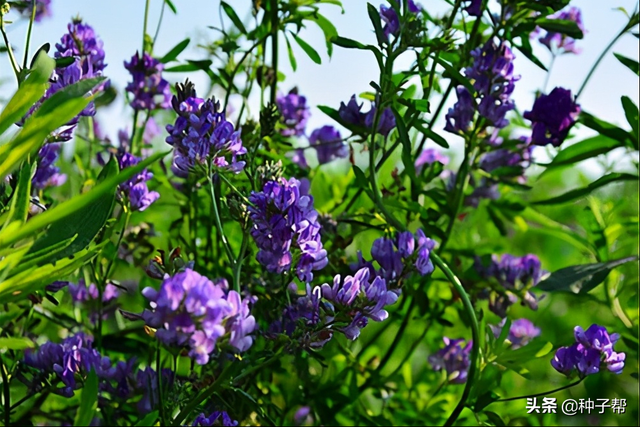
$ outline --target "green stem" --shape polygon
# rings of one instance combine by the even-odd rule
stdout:
[[[11,397],[10,384],[8,376],[8,371],[1,356],[0,357],[0,373],[2,377],[3,383],[3,394],[4,416],[4,423],[6,427],[11,425],[10,419],[11,413]]]
[[[161,353],[160,341],[158,339],[157,343],[156,356],[156,376],[158,393],[159,403],[158,401],[159,410],[161,425],[164,426],[166,425],[166,416],[165,412],[163,391],[162,382]]]
[[[479,334],[479,327],[475,311],[467,294],[460,281],[441,258],[435,252],[431,252],[430,257],[434,264],[440,268],[451,283],[461,298],[467,315],[471,323],[472,337],[472,347],[470,359],[470,365],[468,371],[467,381],[460,400],[456,407],[447,420],[444,425],[451,426],[459,416],[464,407],[474,382],[476,372],[479,353],[479,345],[480,341]]]
[[[139,110],[135,109],[133,119],[133,123],[130,140],[129,146],[130,144],[130,153],[134,155],[136,155],[136,135],[136,131],[139,113]]]
[[[160,30],[164,15],[166,5],[166,1],[163,1],[159,18],[155,33],[154,34],[153,41],[153,45],[155,45]]]
[[[568,385],[557,388],[552,390],[534,394],[520,396],[509,398],[499,399],[494,402],[502,402],[518,400],[529,398],[533,398],[538,397],[549,395],[575,386],[581,383],[585,379],[582,378],[577,381]]]
[[[19,86],[21,82],[20,77],[20,71],[7,35],[5,30],[4,23],[4,15],[0,14],[0,31],[2,34],[12,68],[17,80]]]
[[[147,33],[148,18],[150,5],[150,0],[146,0],[145,4],[144,17],[143,30],[142,41],[142,45],[141,56],[143,56],[145,52],[145,44]]]
[[[23,61],[23,69],[27,69],[28,60],[28,56],[32,31],[33,26],[36,14],[36,0],[32,0],[32,9],[27,34],[25,45]]]
[[[551,74],[556,58],[556,54],[552,53],[552,56],[545,79],[543,87],[543,93],[546,93]]]
[[[229,243],[224,232],[217,203],[217,198],[215,190],[215,186],[213,180],[213,174],[212,167],[209,165],[209,170],[207,175],[214,212],[214,217],[219,237],[223,244],[225,251],[234,271],[236,268],[236,259],[234,256]],[[240,289],[239,282],[234,274],[234,281],[233,285],[235,290],[239,293]]]
[[[272,45],[272,57],[273,81],[271,87],[271,91],[270,95],[271,99],[271,103],[275,105],[276,102],[277,88],[278,60],[278,32],[279,28],[278,11],[278,0],[271,0],[270,4],[271,10],[271,23]]]
[[[235,386],[238,385],[240,380],[265,367],[276,361],[280,356],[284,348],[281,348],[274,354],[269,358],[257,365],[255,365],[248,369],[244,371],[239,375],[232,380],[232,384]]]

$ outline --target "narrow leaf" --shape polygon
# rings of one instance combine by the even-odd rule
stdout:
[[[247,34],[247,31],[242,22],[238,16],[233,8],[225,1],[221,1],[221,5],[226,15],[228,16],[239,31],[244,34]]]
[[[190,38],[186,38],[180,42],[162,57],[159,61],[164,64],[175,60],[188,46],[190,42]]]
[[[628,257],[604,263],[596,263],[579,265],[563,268],[554,272],[546,279],[542,281],[537,285],[537,289],[550,292],[557,291],[572,292],[578,294],[583,294],[590,291],[603,281],[610,270],[614,268],[629,262],[633,262],[639,260],[637,255]]]
[[[607,137],[614,139],[627,146],[633,146],[633,138],[630,133],[619,127],[613,124],[600,119],[584,111],[581,111],[578,121],[585,126],[590,128]]]
[[[285,40],[287,48],[288,56],[291,66],[293,71],[296,71],[297,67],[297,62],[290,43],[289,39],[288,39],[285,34]]]
[[[633,59],[629,58],[617,53],[614,53],[614,55],[622,64],[633,72],[637,75],[640,75],[640,66],[639,62]]]
[[[338,36],[338,32],[335,26],[325,17],[319,13],[315,13],[308,18],[313,21],[320,27],[324,34],[326,43],[328,57],[332,57],[333,47],[332,39]]]
[[[382,28],[380,15],[377,9],[371,4],[367,2],[367,10],[369,18],[373,25],[379,47],[385,45],[386,39]]]
[[[440,135],[431,129],[425,126],[419,121],[415,123],[415,127],[421,132],[434,142],[443,148],[448,149],[449,145],[445,138]]]
[[[176,7],[171,0],[164,0],[165,3],[170,9],[174,14],[177,14],[177,9]]]
[[[24,337],[19,338],[17,337],[2,337],[0,340],[0,348],[10,350],[23,350],[29,348],[34,348],[35,346],[32,340]]]
[[[569,20],[564,20],[544,18],[539,18],[535,20],[536,24],[542,28],[550,32],[558,33],[563,34],[575,39],[583,39],[583,33],[578,26],[576,22]]]
[[[635,146],[638,147],[639,129],[639,123],[640,117],[638,106],[627,96],[622,96],[621,100],[623,108],[625,112],[625,116],[630,126],[635,137]]]
[[[571,164],[603,154],[607,153],[616,148],[623,146],[621,143],[604,135],[598,135],[566,147],[555,156],[551,163],[541,165],[548,168],[552,168]]]
[[[559,196],[548,199],[532,202],[533,205],[547,205],[563,203],[583,197],[589,194],[593,191],[599,188],[614,182],[625,181],[638,181],[638,176],[626,173],[610,173],[589,184],[588,186],[581,188],[572,190]]]
[[[297,36],[298,35],[293,34],[294,39],[298,44],[312,60],[314,62],[317,64],[321,64],[321,59],[317,51],[306,42]]]
[[[86,379],[84,385],[81,396],[80,403],[74,422],[74,426],[89,426],[97,409],[98,401],[98,378],[94,369],[92,369]]]

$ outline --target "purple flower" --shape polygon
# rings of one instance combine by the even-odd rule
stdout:
[[[290,155],[290,157],[291,161],[303,169],[307,169],[310,167],[309,166],[306,159],[305,154],[303,149],[298,148],[298,149],[293,150]]]
[[[357,126],[364,127],[366,114],[361,112],[363,104],[357,104],[356,98],[353,94],[346,106],[342,101],[339,108],[338,113],[341,119],[345,122],[352,125]]]
[[[547,31],[544,35],[539,37],[540,43],[544,45],[554,54],[573,53],[578,54],[582,51],[574,45],[576,40],[563,34],[549,31]],[[550,19],[571,21],[575,22],[583,35],[586,31],[582,21],[582,18],[580,9],[572,6],[567,10],[563,11],[559,11],[548,17]]]
[[[392,130],[396,127],[396,123],[395,118],[391,109],[387,107],[383,110],[378,119],[377,133],[387,137]],[[369,129],[373,129],[376,112],[376,107],[372,105],[371,110],[366,114],[365,119],[365,124]]]
[[[540,145],[546,145],[551,144],[556,147],[560,146],[568,135],[569,131],[574,124],[580,111],[580,106],[576,104],[570,90],[557,87],[547,95],[542,94],[535,101],[532,110],[524,112],[523,117],[532,122],[532,131],[531,140],[533,144]]]
[[[468,371],[470,364],[469,356],[473,344],[472,340],[465,344],[463,339],[452,340],[447,337],[443,337],[445,347],[435,354],[429,356],[428,360],[435,371],[445,370],[447,374],[449,382],[455,384],[462,384],[467,381]]]
[[[66,281],[56,281],[46,286],[45,289],[48,292],[55,293],[59,291],[68,286],[69,286],[70,282]]]
[[[446,121],[445,130],[452,133],[463,133],[469,130],[472,122],[476,107],[474,98],[465,86],[458,86],[456,89],[456,93],[458,101],[449,110],[445,117]]]
[[[74,19],[68,26],[68,31],[55,46],[57,50],[53,53],[55,58],[70,57],[79,57],[81,62],[81,67],[83,78],[95,77],[101,75],[106,65],[104,62],[105,57],[105,53],[102,40],[96,34],[94,30],[90,25],[83,23],[81,19]]]
[[[147,367],[143,370],[137,371],[135,380],[136,388],[142,391],[143,395],[137,404],[137,408],[140,414],[144,415],[151,412],[158,407],[160,401],[159,397],[157,372],[149,367]],[[164,391],[167,390],[174,384],[175,374],[169,369],[162,369],[160,381]]]
[[[324,126],[315,130],[314,130],[309,138],[310,145],[316,149],[319,163],[324,164],[328,163],[338,158],[346,158],[349,154],[348,146],[344,143],[338,130],[331,126]]]
[[[58,143],[47,143],[38,151],[38,161],[36,171],[32,179],[32,184],[35,189],[41,190],[50,186],[59,186],[66,182],[67,174],[61,174],[59,168],[54,165],[59,156],[61,145]]]
[[[293,417],[293,422],[294,420],[295,425],[312,425],[314,422],[314,417],[310,407],[308,406],[301,406],[295,413]]]
[[[281,115],[281,122],[284,128],[279,131],[284,136],[300,136],[304,134],[306,124],[310,114],[310,110],[306,103],[306,97],[299,95],[296,88],[294,88],[286,95],[279,95],[276,100],[277,105]]]
[[[503,148],[486,153],[481,156],[479,165],[481,169],[489,173],[501,168],[512,168],[515,170],[508,175],[523,178],[524,170],[530,166],[531,162],[533,147],[525,137],[522,144],[517,145],[511,149]]]
[[[482,0],[464,0],[465,2],[469,2],[469,4],[464,8],[470,16],[480,17],[482,14]]]
[[[128,84],[125,89],[132,94],[133,98],[130,104],[134,110],[153,110],[159,108],[164,109],[170,106],[171,93],[169,84],[166,80],[162,78],[163,64],[145,52],[141,58],[137,51],[128,63],[125,61],[124,65],[133,77],[133,81]]]
[[[87,287],[84,279],[80,278],[77,285],[69,282],[68,289],[74,303],[83,302],[88,302],[92,300],[97,300],[99,297],[99,292],[97,286],[92,283]],[[103,304],[109,302],[119,296],[118,288],[110,283],[106,285],[102,295]]]
[[[214,282],[189,268],[170,277],[166,277],[158,291],[152,288],[146,288],[141,292],[150,302],[152,311],[145,310],[141,316],[149,326],[157,328],[156,337],[167,346],[189,346],[189,354],[200,366],[208,363],[211,353],[215,350],[217,341],[224,336],[228,336],[228,343],[239,351],[246,351],[252,345],[252,338],[248,336],[255,328],[255,319],[250,314],[247,300],[243,301],[236,291],[228,291],[223,281]]]
[[[414,164],[415,170],[416,168],[416,173],[420,173],[422,169],[425,164],[430,165],[436,162],[446,165],[449,163],[449,158],[441,153],[435,149],[431,148],[427,148],[419,155]]]
[[[341,103],[338,112],[341,119],[347,124],[359,127],[364,127],[372,129],[376,113],[376,107],[372,104],[371,109],[366,113],[362,113],[362,104],[357,104],[355,95],[352,96],[346,106],[342,101]],[[387,107],[380,114],[378,120],[377,133],[378,133],[386,137],[396,126],[395,117],[391,109]]]
[[[227,170],[238,174],[244,168],[245,162],[236,158],[247,152],[240,138],[240,132],[234,129],[233,123],[227,121],[223,112],[219,112],[220,104],[212,99],[204,100],[195,96],[195,91],[191,83],[188,82],[184,85],[178,85],[178,94],[172,98],[172,105],[178,116],[174,125],[167,125],[166,129],[169,133],[166,142],[174,147],[174,163],[172,168],[177,175],[186,177],[189,171],[197,165],[209,161],[218,170]]]
[[[36,0],[35,19],[36,22],[41,22],[43,18],[50,17],[52,16],[50,8],[51,0]],[[29,19],[32,15],[33,5],[31,0],[27,0],[24,5],[17,4],[13,6],[25,17]]]
[[[127,181],[119,185],[119,190],[124,199],[128,199],[133,210],[143,211],[159,198],[159,193],[154,191],[149,191],[146,182],[152,178],[153,174],[146,169],[142,170]],[[126,152],[121,152],[117,155],[120,170],[134,166],[142,160]]]
[[[571,376],[575,368],[580,378],[597,373],[604,367],[613,373],[620,374],[623,370],[626,357],[626,353],[616,353],[613,348],[619,338],[619,334],[615,333],[610,335],[605,328],[596,324],[592,324],[585,332],[580,326],[576,326],[574,330],[574,334],[576,341],[572,346],[559,348],[551,361],[552,366],[559,372],[567,376]]]
[[[511,349],[516,349],[525,346],[534,338],[540,335],[540,329],[536,327],[529,319],[517,319],[512,322],[508,334],[507,339],[511,344]],[[497,326],[489,325],[495,337],[498,339],[507,319],[503,319]]]
[[[398,37],[400,30],[400,23],[399,18],[395,10],[391,7],[385,5],[381,5],[379,13],[380,17],[384,24],[383,31],[387,38],[391,35]],[[407,7],[408,5],[408,11],[415,14],[420,12],[420,7],[412,0],[408,0]]]
[[[280,274],[290,269],[293,261],[292,249],[296,249],[298,262],[295,268],[299,279],[306,282],[312,281],[313,277],[312,271],[321,269],[328,263],[327,254],[322,245],[320,233],[321,226],[318,220],[318,213],[313,206],[313,199],[295,178],[288,180],[281,178],[274,181],[268,181],[261,192],[252,192],[249,199],[252,204],[249,208],[250,217],[253,223],[251,234],[258,247],[257,260],[271,272]]]
[[[233,427],[238,425],[238,421],[232,420],[226,411],[214,411],[209,417],[205,417],[204,413],[199,414],[195,419],[192,424],[192,426],[201,426],[205,427],[212,426],[216,426]]]

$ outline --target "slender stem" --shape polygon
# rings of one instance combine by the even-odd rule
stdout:
[[[2,34],[4,41],[13,71],[19,84],[21,83],[20,79],[19,68],[16,60],[10,43],[7,35],[5,31],[4,22],[4,15],[0,14],[0,31]]]
[[[479,351],[479,327],[475,311],[467,294],[460,281],[441,258],[435,252],[431,252],[430,257],[434,264],[440,268],[458,293],[463,303],[467,315],[471,323],[472,337],[472,346],[467,381],[460,400],[456,407],[447,420],[444,425],[451,426],[459,416],[464,407],[474,382],[477,366]]]
[[[145,4],[144,17],[143,29],[142,40],[142,46],[141,55],[143,56],[145,52],[146,39],[147,33],[148,18],[150,5],[150,0],[146,0]]]
[[[155,33],[154,34],[153,40],[153,44],[154,46],[158,37],[161,26],[163,19],[166,5],[166,1],[163,1],[159,18]]]
[[[136,141],[136,131],[139,113],[139,110],[135,109],[133,119],[133,124],[131,134],[129,145],[129,149],[131,154],[135,155],[136,153],[136,148],[137,148],[135,143]]]
[[[543,93],[546,93],[551,74],[557,55],[554,53],[552,53],[552,56],[548,69],[545,79],[543,87]]]
[[[5,426],[10,426],[11,424],[10,418],[11,414],[11,397],[10,384],[8,376],[8,371],[1,356],[0,357],[0,373],[2,377],[3,383],[3,394],[4,416],[4,422]]]
[[[534,394],[520,396],[509,398],[499,399],[494,402],[502,402],[511,401],[529,398],[533,398],[552,394],[562,390],[570,388],[579,384],[585,379],[583,377],[577,381],[568,385],[557,388],[552,390]]]
[[[243,55],[230,74],[229,81],[229,87],[225,96],[224,102],[224,106],[223,111],[227,110],[228,103],[232,88],[234,79],[240,67],[250,54],[259,44],[263,43],[267,36],[265,36],[254,43]]]
[[[215,190],[215,186],[213,180],[213,172],[211,166],[209,166],[209,171],[207,175],[214,212],[214,216],[219,237],[222,242],[232,268],[235,272],[236,264],[236,259],[234,256],[229,243],[224,232],[217,203],[217,198]],[[238,293],[240,290],[239,282],[235,281],[237,279],[234,274],[234,288]]]
[[[278,66],[278,34],[279,30],[278,9],[278,0],[271,0],[270,6],[271,8],[271,23],[272,45],[272,57],[273,81],[271,87],[271,91],[270,95],[272,104],[276,103],[277,82]]]
[[[36,14],[36,0],[32,0],[32,8],[29,25],[28,26],[27,36],[25,44],[24,54],[23,61],[23,69],[27,69],[28,60],[28,56],[33,26]]]
[[[157,343],[156,356],[156,376],[159,402],[158,402],[161,425],[164,426],[166,425],[166,418],[162,382],[161,353],[160,341],[158,339]]]

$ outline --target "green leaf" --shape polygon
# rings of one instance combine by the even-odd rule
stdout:
[[[380,15],[377,9],[371,4],[367,2],[367,10],[369,18],[373,25],[377,40],[379,46],[383,46],[386,42],[386,38],[382,28]]]
[[[201,71],[210,72],[210,66],[214,63],[210,60],[187,60],[188,63],[175,66],[165,69],[166,72],[184,72]]]
[[[98,378],[94,369],[91,370],[85,381],[81,396],[80,403],[74,422],[74,426],[88,426],[91,422],[97,409],[98,401]]]
[[[29,348],[34,348],[35,346],[32,340],[24,337],[19,338],[15,337],[4,337],[0,339],[0,348],[10,350],[23,350]]]
[[[221,1],[221,5],[225,13],[230,19],[239,31],[243,34],[247,34],[247,31],[242,22],[238,16],[233,8],[225,1]]]
[[[159,159],[167,155],[169,152],[157,153],[143,160],[135,166],[126,168],[115,176],[109,177],[89,191],[64,202],[57,206],[32,218],[22,227],[9,233],[4,230],[0,231],[0,248],[8,246],[29,236],[39,232],[52,223],[68,216],[89,205],[100,198],[106,192],[113,191],[117,185],[129,179]]]
[[[355,187],[358,188],[367,188],[368,186],[368,181],[364,173],[358,166],[354,165],[352,165],[353,170],[355,175]]]
[[[450,64],[442,59],[443,58],[438,58],[437,63],[443,67],[447,73],[442,74],[445,78],[449,78],[464,86],[473,95],[476,91],[469,79],[465,77],[457,70]]]
[[[156,409],[156,411],[153,411],[148,414],[137,423],[136,422],[135,426],[151,426],[155,425],[155,424],[158,419],[159,413]]]
[[[317,108],[339,124],[352,131],[355,133],[362,134],[366,133],[368,130],[364,127],[354,125],[343,120],[340,116],[338,111],[330,107],[326,106],[319,105]]]
[[[190,38],[186,38],[180,42],[162,57],[159,61],[164,64],[175,60],[188,46],[190,42]]]
[[[614,56],[625,66],[637,75],[640,75],[640,66],[639,62],[633,59],[629,58],[617,53],[614,53]]]
[[[332,57],[333,47],[332,39],[338,36],[338,32],[335,26],[325,17],[319,13],[315,13],[308,18],[316,23],[320,27],[324,34],[326,43],[328,57]]]
[[[297,62],[290,43],[289,39],[288,39],[285,34],[285,40],[287,48],[288,56],[292,69],[295,72],[297,68]]]
[[[569,20],[564,20],[544,18],[539,18],[535,20],[535,24],[548,31],[551,32],[563,34],[575,39],[583,39],[583,33],[578,26],[576,22]]]
[[[312,60],[314,62],[317,64],[321,64],[321,59],[317,51],[306,42],[300,38],[296,35],[292,33],[294,39],[298,44],[304,51]]]
[[[496,413],[491,411],[485,411],[484,413],[492,424],[496,426],[505,426],[507,425],[503,419]]]
[[[602,282],[611,269],[626,263],[639,260],[637,255],[628,257],[604,263],[596,263],[579,265],[563,268],[554,272],[546,279],[542,281],[537,285],[537,289],[550,292],[555,291],[571,292],[578,294],[583,294],[588,292]]]
[[[627,96],[622,96],[621,100],[622,104],[625,114],[627,120],[632,129],[635,139],[635,146],[638,147],[639,129],[639,123],[640,117],[638,106]]]
[[[548,205],[564,203],[583,197],[589,194],[593,191],[599,188],[614,182],[625,181],[638,181],[638,176],[626,173],[611,173],[606,175],[605,175],[583,188],[575,189],[561,195],[547,199],[532,202],[533,205]]]
[[[399,138],[402,144],[402,155],[401,155],[405,170],[410,179],[415,180],[416,176],[413,156],[412,155],[412,144],[403,118],[397,110],[393,107],[392,111],[395,117]]]
[[[419,121],[415,122],[415,127],[421,132],[434,142],[440,146],[446,149],[450,147],[446,139],[431,129],[423,125],[423,123]]]
[[[31,187],[31,179],[34,167],[28,163],[24,163],[17,175],[18,182],[12,198],[8,217],[5,226],[7,226],[10,222],[17,221],[22,225],[27,219],[30,201]]]
[[[164,0],[164,2],[170,9],[174,14],[177,14],[177,9],[176,7],[171,0]]]
[[[521,41],[521,45],[516,45],[514,42],[514,46],[528,58],[532,62],[540,68],[544,70],[544,71],[548,71],[547,67],[533,54],[533,50],[529,38],[529,33],[520,37]]]
[[[349,49],[369,50],[374,47],[372,46],[365,45],[355,40],[339,36],[332,38],[332,43],[341,47]]]
[[[29,110],[43,95],[49,84],[49,80],[55,66],[55,61],[44,52],[40,52],[36,58],[33,69],[27,78],[21,85],[4,109],[0,115],[0,134],[4,133],[10,126],[22,119]]]
[[[512,351],[506,351],[497,357],[496,362],[507,366],[510,365],[515,365],[530,361],[531,359],[543,357],[553,349],[552,343],[548,342],[534,340],[534,341],[524,346]]]
[[[83,110],[92,99],[86,95],[106,79],[101,77],[79,81],[60,90],[44,101],[40,107],[26,120],[22,129],[11,142],[0,147],[0,179],[4,179],[21,162],[30,154],[34,154],[41,146],[50,133],[67,123]]]
[[[63,240],[73,239],[72,243],[62,250],[39,262],[40,265],[53,262],[72,255],[88,246],[105,224],[111,215],[115,202],[115,187],[111,191],[105,192],[96,200],[84,207],[52,223],[44,235],[35,242],[27,255],[48,248]],[[118,175],[118,167],[116,158],[112,156],[99,175],[97,180],[100,184],[106,179]]]
[[[620,142],[604,135],[597,135],[566,147],[555,156],[551,163],[541,165],[550,168],[572,164],[577,162],[604,154],[609,152],[616,148],[623,146]]]
[[[634,146],[633,138],[630,133],[619,127],[613,124],[600,119],[584,111],[581,111],[578,121],[585,126],[594,130],[601,134],[618,141],[626,146]],[[635,147],[637,150],[637,145]]]

